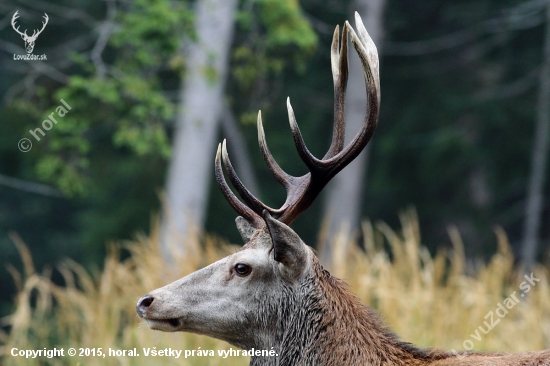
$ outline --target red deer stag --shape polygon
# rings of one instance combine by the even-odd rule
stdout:
[[[550,365],[550,351],[510,354],[465,353],[458,355],[442,351],[421,349],[402,341],[385,326],[374,311],[364,305],[351,293],[343,282],[333,277],[321,265],[313,252],[289,226],[301,213],[309,207],[329,180],[354,159],[367,144],[376,127],[380,104],[378,51],[356,13],[357,34],[347,21],[343,27],[341,45],[337,26],[332,43],[331,58],[335,98],[335,117],[332,142],[323,159],[316,159],[305,146],[291,106],[287,100],[290,125],[299,155],[309,169],[309,173],[299,177],[291,176],[281,169],[268,150],[260,114],[258,118],[258,138],[262,155],[275,177],[287,190],[287,200],[279,210],[268,207],[252,195],[239,180],[230,162],[224,141],[218,148],[215,160],[216,179],[225,197],[240,216],[236,220],[237,227],[246,244],[237,252],[164,287],[154,290],[137,302],[137,312],[150,328],[167,332],[186,331],[215,337],[243,349],[276,350],[277,356],[252,356],[250,365],[310,366],[317,365]],[[345,92],[348,74],[347,46],[348,32],[364,69],[368,105],[363,127],[350,144],[344,148],[344,120]],[[225,181],[222,163],[230,180],[245,204],[236,197]]]

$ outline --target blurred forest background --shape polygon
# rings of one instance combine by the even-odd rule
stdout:
[[[20,258],[12,239],[19,237],[29,246],[37,267],[53,266],[67,256],[89,268],[102,266],[106,243],[134,238],[137,232],[148,234],[158,219],[163,242],[185,237],[187,225],[194,225],[236,243],[241,242],[234,225],[235,214],[225,201],[212,177],[216,144],[227,137],[232,160],[245,184],[267,204],[278,208],[284,201],[285,191],[266,169],[257,146],[256,116],[260,108],[269,147],[282,168],[294,175],[307,173],[295,150],[287,121],[286,100],[289,96],[309,149],[320,158],[329,147],[333,119],[333,91],[330,64],[330,44],[335,25],[353,21],[353,12],[357,10],[379,48],[382,102],[379,127],[361,159],[343,171],[293,227],[312,246],[330,242],[330,236],[339,231],[353,239],[361,219],[383,220],[391,227],[399,226],[398,212],[412,205],[417,210],[424,245],[432,251],[451,244],[446,227],[455,225],[462,236],[467,258],[488,258],[496,251],[495,224],[506,230],[516,258],[528,264],[537,260],[545,263],[550,242],[550,186],[547,171],[550,100],[550,2],[546,0],[407,1],[373,0],[197,0],[75,1],[9,0],[0,3],[0,262],[19,268]],[[352,73],[349,80],[348,113],[351,137],[364,114],[365,94],[362,77],[354,73],[355,51],[350,49]],[[25,54],[23,41],[10,24],[17,9],[19,29],[40,29],[46,12],[50,20],[36,41],[34,55],[47,54],[47,61],[14,61],[13,54]],[[0,316],[12,311],[15,287],[8,271],[0,269]],[[72,109],[37,141],[31,134],[60,104],[62,98]],[[18,150],[18,140],[28,138],[34,146],[28,153]]]

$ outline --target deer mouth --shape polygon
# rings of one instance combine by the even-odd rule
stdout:
[[[145,322],[151,329],[163,331],[168,332],[173,332],[179,330],[182,326],[182,321],[180,318],[176,318],[158,319],[144,318]]]

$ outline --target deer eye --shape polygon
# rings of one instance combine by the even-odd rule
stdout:
[[[247,276],[251,273],[252,269],[250,266],[242,263],[237,263],[234,268],[236,273],[240,276],[243,277]]]

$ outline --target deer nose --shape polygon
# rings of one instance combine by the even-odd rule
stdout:
[[[147,311],[153,302],[155,298],[149,295],[146,295],[138,300],[136,307],[136,311],[139,317],[144,318],[147,312]]]

